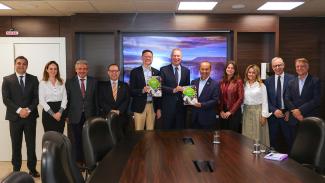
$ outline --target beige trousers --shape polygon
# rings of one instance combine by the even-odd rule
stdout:
[[[144,130],[145,125],[146,126],[146,130],[153,130],[154,128],[155,118],[155,114],[154,110],[153,103],[147,103],[143,112],[142,113],[138,113],[134,112],[135,130]]]

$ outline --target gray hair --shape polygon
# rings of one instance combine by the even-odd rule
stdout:
[[[83,64],[88,65],[88,61],[84,59],[80,59],[76,61],[75,66],[81,64]]]
[[[282,58],[280,57],[274,57],[271,62],[272,65],[273,63],[273,62],[277,60],[281,60],[284,65],[284,62]]]

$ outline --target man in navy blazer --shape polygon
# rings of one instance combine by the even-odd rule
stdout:
[[[72,144],[73,151],[76,155],[76,160],[79,165],[82,165],[84,160],[83,156],[82,139],[82,130],[85,120],[97,114],[97,81],[94,77],[88,76],[88,62],[85,60],[78,60],[75,65],[76,76],[73,77],[66,82],[66,86],[68,102],[67,108],[68,134]]]
[[[288,122],[289,117],[289,113],[288,109],[284,106],[284,94],[288,86],[288,82],[294,78],[294,76],[290,74],[284,72],[285,64],[282,58],[278,57],[274,57],[271,62],[272,68],[275,74],[265,80],[265,84],[267,91],[269,111],[272,115],[268,119],[269,130],[270,138],[270,143],[271,147],[273,147],[277,150],[279,149],[279,145],[277,143],[277,138],[279,135],[279,131],[281,130],[285,138],[288,147],[291,147],[294,137],[290,126]]]
[[[39,83],[37,77],[26,73],[28,65],[28,60],[23,56],[19,56],[14,60],[15,73],[10,75],[3,78],[2,89],[2,93],[3,101],[7,108],[5,120],[9,120],[9,127],[11,139],[12,147],[12,159],[13,171],[20,171],[22,163],[22,156],[21,151],[23,135],[24,134],[27,150],[27,166],[30,171],[29,173],[34,177],[39,177],[40,175],[36,169],[36,165],[37,161],[35,150],[36,130],[36,118],[38,117],[38,113],[37,106],[39,102],[38,93],[38,85]]]
[[[211,65],[208,61],[204,61],[200,63],[200,67],[199,71],[201,76],[191,82],[191,85],[195,85],[197,89],[198,103],[194,104],[192,108],[192,128],[199,129],[216,129],[216,108],[219,94],[219,90],[218,83],[214,80],[210,78],[211,69]]]
[[[130,74],[130,87],[132,99],[131,110],[133,113],[134,111],[135,130],[144,130],[145,127],[147,131],[148,130],[154,130],[155,118],[156,116],[158,120],[161,116],[160,105],[160,99],[156,97],[152,97],[150,94],[150,88],[147,83],[151,76],[158,76],[160,75],[159,71],[151,66],[153,59],[153,52],[150,50],[142,50],[142,65],[138,67],[133,69]]]
[[[303,58],[299,58],[295,60],[295,66],[298,77],[296,77],[288,83],[288,87],[285,93],[285,102],[284,100],[286,106],[290,112],[289,121],[290,125],[294,126],[294,131],[301,120],[302,121],[305,117],[315,116],[319,116],[320,98],[320,82],[318,78],[312,76],[308,73],[309,67],[309,63],[307,59]]]
[[[162,80],[162,89],[163,95],[161,105],[162,103],[162,111],[163,127],[166,129],[182,129],[185,127],[186,115],[186,107],[184,106],[182,97],[183,87],[181,86],[188,86],[190,83],[190,73],[189,69],[181,65],[182,59],[182,53],[180,49],[177,48],[172,50],[171,56],[172,64],[165,66],[160,69],[160,72]]]

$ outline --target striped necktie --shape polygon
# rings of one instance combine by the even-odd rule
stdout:
[[[116,81],[113,81],[112,84],[112,92],[114,100],[116,101],[117,97],[117,85]]]

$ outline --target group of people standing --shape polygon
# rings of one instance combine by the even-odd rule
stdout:
[[[4,77],[2,87],[3,101],[7,108],[6,118],[9,122],[12,145],[12,162],[14,171],[19,171],[21,167],[21,155],[22,137],[24,132],[27,146],[27,165],[32,176],[39,177],[36,166],[35,142],[37,110],[38,102],[43,107],[42,120],[44,131],[58,131],[62,134],[66,123],[70,133],[69,137],[72,143],[77,162],[82,164],[83,160],[82,140],[82,128],[85,121],[90,117],[99,115],[105,117],[112,112],[118,114],[120,123],[128,123],[127,113],[130,101],[133,114],[135,130],[155,130],[155,120],[160,119],[164,129],[185,129],[186,125],[187,109],[191,107],[191,127],[198,129],[216,129],[218,120],[222,129],[228,129],[242,134],[252,139],[258,140],[262,143],[277,148],[277,136],[281,129],[290,148],[295,137],[296,128],[300,121],[309,116],[317,116],[320,103],[320,85],[319,80],[308,73],[309,63],[305,58],[296,59],[295,64],[297,77],[284,72],[285,64],[281,58],[275,57],[272,61],[272,68],[275,74],[263,82],[260,77],[260,68],[256,65],[250,65],[246,68],[244,80],[240,77],[236,63],[232,61],[227,61],[222,80],[218,82],[210,77],[212,66],[208,61],[201,62],[199,67],[200,77],[190,82],[190,70],[182,65],[182,51],[177,48],[171,51],[171,64],[163,67],[159,70],[152,67],[153,55],[152,50],[143,50],[141,55],[142,65],[131,71],[129,84],[119,80],[120,76],[120,66],[113,63],[106,68],[109,81],[99,81],[88,75],[88,61],[79,59],[75,64],[76,75],[65,82],[60,76],[59,65],[54,61],[48,62],[44,69],[43,78],[39,83],[37,77],[26,73],[28,65],[28,60],[22,56],[17,57],[14,62],[15,70],[14,74]],[[198,102],[190,106],[185,106],[182,95],[184,86],[196,85]],[[162,97],[155,97],[151,95],[147,80],[152,76],[160,76],[161,82]]]

